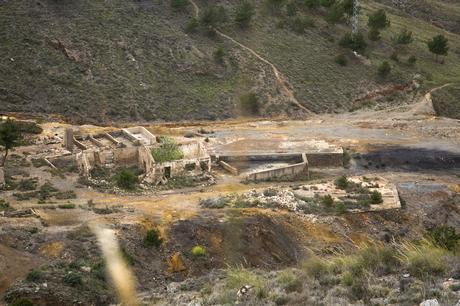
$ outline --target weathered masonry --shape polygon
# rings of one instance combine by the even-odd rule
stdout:
[[[98,167],[107,168],[136,166],[143,170],[143,180],[150,183],[156,183],[178,175],[186,170],[191,171],[210,171],[211,163],[211,159],[205,148],[200,141],[194,140],[179,141],[178,145],[183,154],[183,158],[177,160],[159,163],[155,161],[151,153],[152,150],[161,146],[159,139],[143,127],[137,126],[113,132],[81,136],[74,136],[73,130],[67,129],[64,136],[64,146],[70,152],[51,159],[52,164],[75,161],[83,176],[90,176],[93,168]]]
[[[249,153],[245,154],[240,152],[235,154],[221,155],[215,155],[214,158],[225,170],[234,175],[239,175],[242,163],[246,167],[251,164],[264,163],[269,164],[276,163],[283,164],[278,166],[272,166],[267,169],[258,170],[247,173],[243,176],[243,180],[256,181],[283,179],[309,178],[309,168],[339,167],[343,167],[343,148],[335,148],[334,150],[301,152],[297,153]]]

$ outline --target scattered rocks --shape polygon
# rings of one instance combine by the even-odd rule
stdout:
[[[439,301],[438,303],[437,299],[429,299],[431,300],[426,300],[419,304],[421,306],[440,306]]]

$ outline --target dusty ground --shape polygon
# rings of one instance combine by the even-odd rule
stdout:
[[[63,267],[79,260],[79,266],[91,265],[101,259],[94,236],[82,229],[89,224],[102,224],[116,230],[120,243],[135,263],[132,267],[138,280],[138,289],[140,293],[165,286],[172,280],[181,280],[205,274],[214,269],[234,265],[271,269],[293,266],[312,251],[327,254],[336,249],[350,248],[357,243],[371,240],[408,239],[417,238],[425,230],[437,224],[448,224],[460,231],[460,121],[418,114],[411,109],[315,117],[306,121],[236,121],[190,124],[166,124],[148,126],[156,134],[183,135],[190,131],[207,130],[210,150],[219,153],[242,151],[283,151],[298,150],[308,145],[307,140],[324,140],[332,144],[348,148],[352,157],[349,169],[312,169],[321,173],[319,180],[332,179],[342,174],[352,175],[381,176],[396,186],[405,206],[401,209],[385,211],[306,218],[289,212],[255,208],[214,210],[204,209],[199,206],[200,199],[270,187],[270,183],[242,184],[239,179],[217,170],[217,185],[134,195],[122,195],[106,194],[78,185],[76,173],[66,173],[64,178],[53,175],[45,168],[24,167],[32,177],[40,177],[40,184],[47,180],[61,190],[75,190],[78,198],[67,200],[54,200],[50,203],[38,204],[36,199],[17,201],[9,191],[1,191],[0,196],[16,209],[34,208],[36,216],[21,218],[0,217],[0,267],[2,271],[0,279],[0,296],[4,296],[8,289],[14,282],[24,278],[33,267],[48,265],[48,286],[65,286],[57,275],[66,271]],[[85,303],[106,303],[114,300],[114,293],[110,286],[102,286],[106,298],[98,301],[91,294],[79,296],[71,286],[58,295],[40,287],[34,294],[36,303],[42,305],[51,293],[52,306],[75,300]],[[195,261],[183,254],[186,273],[167,273],[169,260],[176,251],[186,255],[194,245],[203,245],[207,249],[209,261]],[[145,249],[142,241],[147,229],[157,226],[165,240],[160,249]],[[21,292],[30,297],[34,289],[17,283],[9,293],[9,298]],[[44,133],[51,135],[62,132],[63,125],[46,123]],[[31,153],[39,152],[43,147],[22,147],[13,153],[22,156],[24,151]],[[76,209],[48,209],[67,202],[77,204]],[[100,128],[87,126],[86,130],[96,131]],[[288,182],[286,186],[298,183]]]

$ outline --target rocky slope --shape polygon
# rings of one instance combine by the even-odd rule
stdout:
[[[301,107],[284,95],[271,67],[231,40],[199,30],[194,33],[186,31],[195,10],[188,2],[182,12],[173,11],[170,1],[141,0],[137,1],[98,1],[40,0],[36,2],[7,0],[0,2],[0,36],[3,43],[0,49],[0,111],[47,113],[58,113],[73,121],[88,122],[219,119],[239,116],[245,112],[240,106],[240,97],[251,92],[257,96],[259,107],[253,115],[298,117],[306,114],[302,107],[315,112],[341,112],[356,108],[353,101],[387,85],[408,83],[417,73],[426,88],[452,81],[459,81],[460,52],[460,39],[457,34],[446,32],[423,16],[406,14],[400,10],[372,1],[362,4],[360,19],[362,28],[366,35],[367,14],[380,8],[386,9],[392,22],[390,29],[383,31],[381,42],[370,42],[365,55],[370,60],[360,61],[350,52],[338,46],[338,41],[349,28],[347,24],[331,25],[326,22],[324,9],[310,10],[298,3],[297,17],[310,20],[304,30],[294,31],[290,25],[293,17],[286,12],[286,2],[276,14],[268,12],[264,1],[253,1],[256,13],[249,28],[244,30],[235,25],[234,16],[237,3],[230,1],[216,1],[225,9],[227,18],[217,26],[221,31],[253,50],[272,63],[285,77]],[[436,64],[426,48],[426,39],[443,32],[450,40],[451,52],[446,59],[447,65]],[[392,62],[393,72],[386,80],[376,77],[377,66],[395,51],[399,52],[400,62]],[[392,46],[391,39],[403,26],[413,31],[415,40],[410,46],[403,48]],[[435,11],[439,16],[453,24],[457,23],[459,5],[450,1],[436,1],[452,8]],[[398,104],[408,96],[397,91],[378,101],[380,105]],[[339,54],[345,54],[349,64],[344,68],[333,60]],[[415,66],[407,65],[406,60],[413,54],[418,60]],[[205,1],[196,1],[202,11],[211,4]],[[216,60],[215,54],[220,48],[224,55]],[[445,26],[447,31],[456,26]]]

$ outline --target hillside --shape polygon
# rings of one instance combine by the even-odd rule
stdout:
[[[309,113],[342,112],[376,104],[380,107],[401,103],[408,97],[392,90],[375,103],[367,101],[353,102],[372,91],[410,82],[417,73],[423,90],[446,83],[460,81],[460,35],[445,30],[455,30],[459,15],[460,5],[450,1],[434,1],[443,8],[435,11],[438,17],[449,22],[445,26],[429,21],[423,13],[409,15],[383,1],[363,1],[360,16],[361,27],[366,37],[367,14],[381,8],[385,9],[391,21],[391,28],[382,31],[382,41],[368,42],[369,48],[363,53],[370,60],[364,63],[353,56],[351,52],[338,46],[338,41],[351,27],[345,23],[330,25],[324,19],[324,9],[309,10],[299,1],[295,15],[309,22],[303,29],[294,31],[292,25],[293,16],[288,16],[285,3],[277,13],[268,12],[263,1],[253,1],[256,13],[248,29],[241,29],[234,23],[234,12],[238,3],[231,1],[215,1],[225,9],[227,17],[215,27],[251,49],[279,70],[286,82],[281,84],[275,77],[272,67],[229,39],[199,29],[193,33],[186,30],[195,10],[188,1],[183,11],[172,10],[170,1],[143,0],[137,1],[68,0],[8,1],[0,2],[0,38],[2,42],[0,70],[0,111],[63,114],[67,119],[77,122],[108,123],[112,121],[197,120],[225,119],[249,113],[239,105],[241,96],[253,93],[258,107],[249,115],[298,117]],[[442,32],[450,41],[450,51],[443,64],[437,63],[426,47],[427,40]],[[414,32],[414,42],[403,48],[393,46],[390,39],[404,27]],[[385,80],[377,76],[377,68],[383,60],[391,61],[392,73]],[[348,66],[337,65],[334,58],[343,53],[348,60]],[[202,11],[210,5],[205,1],[196,1]],[[399,63],[388,58],[396,50],[398,51]],[[418,59],[415,65],[406,64],[412,54]],[[285,92],[291,89],[295,99]],[[218,49],[221,57],[215,56]]]

